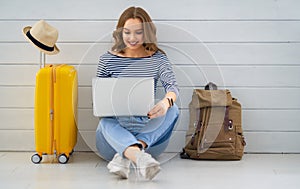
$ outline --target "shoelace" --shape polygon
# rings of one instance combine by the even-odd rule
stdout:
[[[142,176],[140,173],[139,169],[138,168],[135,164],[134,162],[130,161],[130,166],[131,164],[134,170],[134,172],[136,176],[135,180],[136,178],[136,182],[137,181],[141,180]]]
[[[130,162],[133,167],[136,177],[136,181],[141,180],[142,176],[139,170],[139,169],[136,164],[132,161]],[[143,154],[145,151],[145,150],[142,146],[141,151]]]

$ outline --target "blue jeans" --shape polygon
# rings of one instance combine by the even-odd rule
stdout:
[[[154,157],[156,157],[163,153],[167,146],[173,130],[179,116],[179,112],[178,108],[176,104],[168,109],[167,113],[163,116],[150,120],[146,117],[137,116],[123,117],[106,117],[101,119],[98,125],[96,132],[96,146],[100,156],[105,160],[110,161],[117,152],[122,156],[126,148],[132,145],[141,143],[138,141],[144,141],[148,145],[145,151],[150,154]]]

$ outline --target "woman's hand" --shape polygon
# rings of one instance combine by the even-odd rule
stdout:
[[[158,102],[148,113],[148,118],[151,119],[159,117],[165,115],[167,111],[170,106],[168,100],[169,99],[164,98],[164,99]]]

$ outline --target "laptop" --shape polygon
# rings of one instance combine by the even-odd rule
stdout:
[[[154,97],[154,78],[134,78],[130,77],[116,78],[102,78],[96,77],[92,79],[92,88],[93,108],[93,112],[94,116],[99,117],[124,116],[146,116],[149,111],[154,105],[155,100]]]

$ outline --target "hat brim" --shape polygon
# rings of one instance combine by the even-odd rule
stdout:
[[[52,55],[58,54],[60,51],[56,45],[55,43],[54,47],[54,50],[52,51],[48,51],[44,49],[43,49],[38,46],[32,41],[29,39],[27,35],[26,35],[28,31],[31,31],[29,30],[33,27],[29,26],[27,26],[23,28],[23,33],[26,39],[37,48],[41,51],[45,53],[45,54]]]

